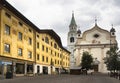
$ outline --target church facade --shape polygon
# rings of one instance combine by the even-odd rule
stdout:
[[[76,37],[74,37],[74,41],[75,39],[74,44],[72,49],[71,47],[73,55],[70,56],[73,57],[74,57],[71,62],[73,61],[74,62],[74,66],[76,66],[80,67],[82,55],[84,54],[82,53],[86,51],[88,52],[92,55],[94,62],[93,61],[94,66],[94,70],[95,72],[99,72],[106,73],[107,71],[107,70],[106,66],[104,62],[104,58],[107,56],[106,53],[110,48],[111,45],[116,45],[117,43],[115,34],[115,30],[112,26],[112,29],[109,31],[103,29],[98,26],[96,22],[95,24],[96,25],[92,28],[88,30],[87,30],[81,34],[81,32],[79,28],[76,32],[75,31]],[[71,42],[72,34],[69,38],[69,35],[68,36],[69,40],[67,40]],[[70,48],[70,44],[68,42],[68,48]],[[69,33],[70,33],[69,31],[68,35]]]

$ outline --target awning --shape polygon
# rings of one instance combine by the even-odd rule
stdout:
[[[82,67],[75,66],[71,66],[70,69],[81,69]]]

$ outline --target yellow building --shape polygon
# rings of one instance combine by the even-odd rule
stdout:
[[[51,72],[57,72],[59,73],[61,68],[64,68],[69,69],[69,58],[70,52],[68,51],[62,46],[60,38],[53,30],[41,30],[37,27],[25,17],[5,0],[0,0],[0,71],[4,71],[2,72],[0,72],[0,74],[4,72],[5,73],[9,71],[10,73],[10,71],[14,73],[14,75],[24,75],[38,73],[51,74]]]
[[[69,69],[69,54],[70,54],[67,50],[62,47],[61,41],[59,36],[52,30],[40,30],[40,33],[36,33],[37,36],[36,41],[36,48],[37,46],[36,53],[36,62],[35,73],[41,74],[39,73],[48,74],[54,73],[58,73],[62,72],[60,71],[63,67],[64,68],[67,70]]]
[[[34,69],[35,59],[34,55],[36,55],[35,49],[36,31],[40,30],[32,23],[20,13],[17,10],[4,0],[0,0],[0,58],[1,64],[9,65],[9,68],[6,70],[13,72],[18,75],[23,75],[29,73],[33,73]]]

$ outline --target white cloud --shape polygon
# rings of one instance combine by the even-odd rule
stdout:
[[[46,28],[50,28],[56,31],[56,33],[60,36],[64,46],[68,45],[67,44],[67,34],[69,27],[69,26],[71,19],[71,14],[73,9],[75,13],[75,17],[77,25],[81,27],[82,32],[88,29],[93,27],[94,26],[94,22],[95,16],[97,17],[98,21],[98,25],[102,28],[107,29],[105,30],[110,30],[111,28],[111,24],[113,23],[116,30],[117,40],[120,41],[119,35],[120,31],[119,26],[120,28],[120,22],[119,18],[120,13],[119,6],[120,1],[118,0],[6,0],[9,2],[26,17],[36,25],[40,28],[44,29]]]

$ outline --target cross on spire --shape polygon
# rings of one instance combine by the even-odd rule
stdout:
[[[78,26],[78,29],[80,29],[80,26]]]
[[[111,24],[111,25],[113,29],[113,24]]]
[[[97,25],[97,18],[95,16],[95,25]]]

